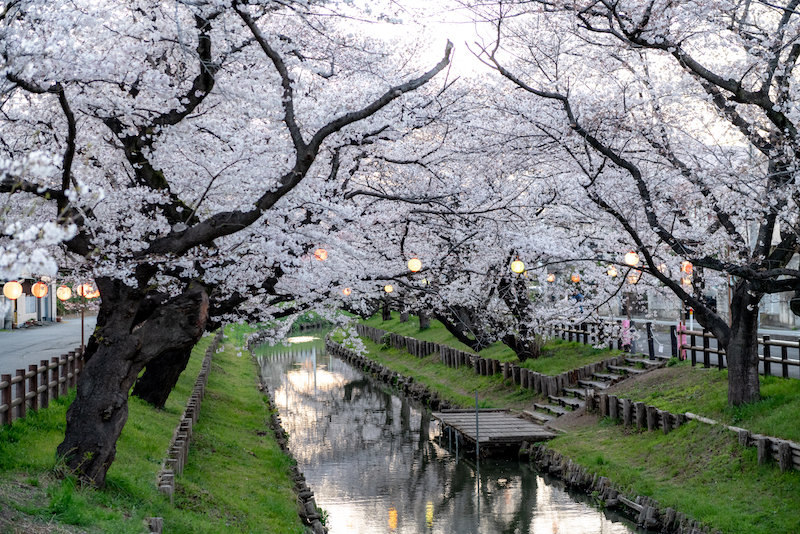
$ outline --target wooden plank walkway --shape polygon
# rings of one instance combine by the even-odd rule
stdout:
[[[478,417],[480,446],[484,447],[520,445],[523,441],[532,442],[545,441],[554,438],[557,434],[544,428],[544,427],[512,414],[504,410],[480,410]],[[432,417],[439,421],[444,425],[454,428],[465,438],[474,444],[476,440],[476,421],[475,410],[448,410],[446,411],[432,413]]]

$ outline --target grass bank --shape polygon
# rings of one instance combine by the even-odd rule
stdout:
[[[758,466],[755,448],[741,448],[733,432],[693,422],[665,436],[659,432],[639,432],[590,415],[573,414],[558,423],[568,432],[547,445],[594,472],[608,477],[632,495],[645,495],[728,534],[800,533],[800,517],[796,512],[800,499],[800,471],[783,473],[774,465]],[[763,402],[733,410],[726,403],[727,373],[693,368],[683,363],[650,373],[644,378],[615,386],[614,393],[646,402],[674,412],[691,411],[733,423],[753,430],[791,439],[797,431],[797,415],[800,411],[800,381],[769,377],[762,379]],[[433,357],[417,359],[404,352],[386,348],[364,340],[372,358],[399,372],[413,377],[446,398],[470,406],[476,387],[485,407],[525,408],[534,397],[499,377],[476,377],[471,369],[453,370],[435,362]],[[374,317],[366,324],[423,339],[426,334],[413,333],[414,325],[397,326],[397,319],[384,323]]]
[[[621,352],[617,350],[596,349],[589,345],[557,339],[548,341],[543,348],[541,358],[520,362],[514,352],[500,341],[478,353],[484,358],[496,359],[502,362],[511,362],[540,373],[553,376],[582,366],[616,356]],[[412,315],[407,322],[401,322],[399,312],[393,312],[391,321],[382,321],[379,314],[361,322],[366,325],[425,341],[444,344],[463,351],[474,353],[471,349],[459,341],[438,320],[431,320],[430,329],[420,330],[418,317]]]
[[[224,352],[216,353],[199,424],[195,428],[193,449],[184,476],[179,479],[175,505],[171,505],[155,488],[155,477],[198,373],[205,350],[212,338],[207,336],[198,344],[187,367],[164,409],[156,410],[135,398],[130,399],[128,421],[117,446],[117,459],[109,471],[105,489],[82,488],[70,477],[64,477],[63,465],[55,458],[55,448],[63,440],[66,411],[74,396],[60,398],[48,408],[0,429],[0,533],[107,532],[140,534],[146,531],[145,520],[150,516],[164,517],[165,531],[173,533],[273,532],[294,534],[302,531],[294,506],[295,499],[288,469],[290,459],[281,453],[266,425],[269,415],[267,405],[255,386],[255,369],[247,353],[226,342]],[[234,418],[235,426],[230,425],[226,418]],[[243,482],[244,474],[252,479]]]

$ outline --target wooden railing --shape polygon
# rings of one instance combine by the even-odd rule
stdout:
[[[41,360],[39,365],[29,365],[28,370],[20,369],[16,370],[16,375],[4,374],[0,376],[0,424],[10,424],[15,420],[24,418],[29,410],[35,411],[48,407],[51,401],[67,394],[69,390],[77,384],[77,379],[83,367],[83,359],[81,350],[77,349],[59,357],[54,357],[49,360]]]

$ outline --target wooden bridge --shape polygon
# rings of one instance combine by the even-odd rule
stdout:
[[[504,449],[519,449],[523,442],[531,443],[549,440],[557,436],[554,432],[511,413],[507,410],[497,409],[479,409],[476,427],[476,411],[472,409],[455,409],[431,413],[432,417],[441,423],[443,430],[443,437],[449,428],[455,430],[463,444],[474,447],[479,435],[479,444],[482,454],[489,454]]]

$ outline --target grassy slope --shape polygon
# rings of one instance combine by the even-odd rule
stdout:
[[[781,473],[775,466],[757,466],[755,449],[739,447],[734,433],[705,425],[692,423],[665,436],[659,432],[636,432],[603,420],[598,426],[594,417],[583,416],[584,423],[573,425],[568,434],[549,442],[550,446],[595,472],[607,476],[620,486],[630,488],[631,495],[646,495],[730,534],[800,533],[800,517],[796,512],[800,499],[800,472]],[[800,381],[769,378],[762,379],[762,393],[766,400],[753,406],[731,410],[726,407],[727,375],[716,370],[701,370],[681,364],[657,372],[653,378],[618,386],[616,393],[647,402],[672,411],[691,411],[778,436],[789,438],[799,431],[796,421],[800,410]],[[496,377],[476,377],[471,370],[451,370],[433,362],[432,357],[418,360],[400,351],[386,350],[366,340],[370,356],[398,371],[413,376],[449,399],[461,390],[462,403],[470,404],[468,393],[477,387],[487,406],[513,407],[530,400],[519,397],[528,394]],[[414,325],[400,324],[396,318],[384,324],[374,317],[366,324],[423,339],[426,334],[414,333]],[[561,350],[582,349],[578,344],[563,344]]]
[[[129,419],[117,446],[117,458],[108,475],[106,489],[77,488],[70,478],[56,479],[60,469],[53,452],[63,438],[66,410],[74,395],[57,401],[52,406],[0,430],[0,510],[0,528],[3,532],[28,531],[23,523],[37,523],[41,532],[63,532],[58,522],[82,527],[69,531],[129,533],[145,532],[145,517],[159,516],[164,518],[166,531],[173,533],[229,532],[266,531],[280,533],[300,532],[300,524],[294,509],[294,496],[285,492],[292,487],[288,471],[289,458],[273,453],[277,447],[269,434],[263,437],[253,434],[259,420],[262,424],[259,428],[265,430],[268,410],[255,386],[255,370],[249,356],[238,357],[231,343],[225,353],[217,355],[198,430],[223,433],[230,442],[248,447],[255,455],[247,454],[229,459],[222,453],[212,459],[192,451],[184,479],[201,471],[207,479],[199,485],[179,480],[180,494],[175,504],[213,500],[217,516],[192,506],[172,507],[155,489],[155,478],[172,434],[190,394],[205,350],[212,338],[206,337],[197,345],[187,368],[163,410],[156,410],[132,397],[129,405]],[[241,415],[242,426],[217,430],[211,423],[216,419],[207,412],[213,410],[215,396],[227,397],[233,390],[247,400],[236,400],[247,405],[247,416]],[[266,497],[259,490],[237,495],[239,502],[230,502],[231,489],[227,477],[239,478],[237,471],[259,476],[266,470],[265,478],[251,484],[273,489]],[[215,371],[233,377],[242,383],[235,387],[214,378]],[[234,524],[227,524],[236,516]]]
[[[490,347],[479,352],[482,357],[512,362],[544,374],[554,375],[617,355],[619,351],[598,349],[575,342],[567,342],[559,339],[555,339],[547,342],[542,352],[542,356],[535,360],[528,360],[520,364],[516,355],[510,348],[500,342],[495,343]],[[431,320],[431,328],[424,330],[420,330],[418,317],[413,316],[405,323],[400,322],[398,313],[393,311],[391,320],[386,322],[381,321],[380,315],[376,315],[369,319],[362,322],[366,325],[426,341],[444,344],[468,352],[474,352],[454,337],[439,321]]]

